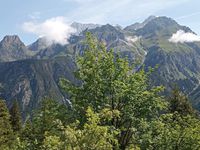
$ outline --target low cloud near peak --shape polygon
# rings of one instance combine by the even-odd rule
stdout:
[[[178,30],[177,32],[173,34],[169,40],[170,42],[177,43],[187,43],[196,42],[200,41],[200,36],[199,36],[195,34],[190,32],[186,32],[182,30]]]
[[[46,20],[43,22],[38,22],[32,21],[23,23],[22,27],[25,32],[31,33],[36,35],[39,37],[45,37],[48,42],[48,43],[52,43],[67,44],[69,36],[77,31],[75,29],[71,27],[70,23],[68,23],[64,17],[54,17],[56,18],[51,18]]]

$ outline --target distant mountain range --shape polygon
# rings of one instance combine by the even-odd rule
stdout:
[[[151,16],[142,23],[136,23],[124,28],[117,26],[113,26],[109,24],[104,25],[73,23],[72,26],[77,29],[77,33],[71,36],[68,44],[64,45],[57,44],[55,43],[50,45],[46,44],[45,39],[41,38],[29,46],[25,46],[24,44],[17,35],[11,36],[5,36],[3,40],[0,43],[0,97],[6,100],[9,106],[16,98],[20,103],[25,115],[33,109],[37,107],[39,101],[46,96],[63,101],[67,102],[65,97],[58,85],[59,78],[64,77],[74,82],[76,82],[72,72],[76,69],[75,58],[77,54],[81,54],[84,50],[83,41],[85,37],[85,32],[89,31],[101,41],[105,43],[108,48],[114,48],[114,51],[119,52],[124,57],[128,57],[130,63],[139,62],[138,70],[142,64],[147,69],[149,66],[154,67],[158,64],[158,67],[151,77],[152,83],[154,85],[164,85],[166,88],[166,95],[176,83],[179,86],[181,90],[187,94],[191,99],[194,107],[200,110],[200,42],[196,41],[175,42],[168,40],[175,34],[180,31],[183,33],[188,33],[196,35],[189,27],[179,25],[175,20],[167,17],[159,17]]]

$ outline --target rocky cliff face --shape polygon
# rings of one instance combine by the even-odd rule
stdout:
[[[21,107],[23,111],[24,115],[31,112],[31,110],[37,107],[39,101],[46,97],[55,99],[59,101],[63,101],[65,100],[61,91],[58,84],[60,78],[63,77],[67,78],[74,83],[75,80],[73,74],[74,68],[75,70],[75,65],[72,60],[68,57],[57,57],[56,59],[42,60],[25,60],[14,62],[0,63],[0,86],[1,84],[0,93],[0,97],[4,98],[7,101],[8,105],[11,105],[12,101],[16,99],[21,101]]]

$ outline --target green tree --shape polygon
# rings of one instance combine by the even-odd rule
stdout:
[[[106,117],[107,116],[97,113],[96,113],[90,108],[88,108],[86,112],[86,116],[87,120],[83,126],[83,128],[79,128],[79,121],[70,124],[65,127],[65,126],[60,125],[60,129],[63,130],[63,134],[57,135],[50,133],[47,132],[45,138],[43,147],[45,148],[43,149],[54,150],[105,150],[109,150],[113,149],[113,144],[118,145],[117,140],[115,136],[118,132],[109,126],[100,125],[100,120]]]
[[[58,137],[60,136],[52,135],[50,135],[46,134],[45,137],[44,141],[43,146],[42,146],[44,150],[65,150],[64,147],[62,140]]]
[[[157,118],[159,115],[159,111],[165,108],[166,104],[161,96],[159,96],[159,92],[164,89],[161,87],[148,87],[148,74],[143,69],[137,72],[133,73],[134,67],[130,66],[128,60],[121,58],[119,54],[114,52],[113,50],[107,50],[105,46],[101,43],[98,43],[95,38],[88,33],[87,35],[86,48],[83,55],[78,57],[77,62],[78,69],[75,73],[76,78],[81,81],[81,85],[77,85],[71,84],[68,80],[64,79],[61,80],[61,85],[66,92],[70,94],[70,98],[74,112],[78,120],[80,120],[83,125],[86,120],[86,116],[84,113],[85,108],[90,107],[96,112],[99,113],[101,110],[106,109],[110,110],[111,112],[116,111],[120,111],[120,118],[113,118],[109,120],[104,121],[103,124],[112,126],[121,131],[118,135],[118,139],[121,149],[124,149],[134,141],[140,132],[139,128],[143,122],[147,122],[154,118]]]
[[[199,127],[200,125],[200,121],[195,111],[192,107],[187,97],[178,90],[178,88],[176,88],[172,91],[172,95],[168,98],[169,102],[169,111],[167,111],[167,113],[161,115],[158,120],[152,120],[151,122],[145,123],[141,125],[141,129],[145,132],[138,137],[142,141],[139,145],[140,148],[145,150],[146,149],[163,150],[167,149],[172,150],[176,149],[187,150],[198,150],[200,147],[200,131]]]
[[[169,104],[170,102],[169,108],[169,112],[172,113],[177,112],[182,115],[195,115],[195,111],[192,107],[187,96],[185,96],[182,92],[181,93],[177,87],[173,89],[170,97],[169,98]]]
[[[5,103],[3,100],[0,100],[0,149],[4,150],[11,149],[13,145],[13,143],[15,139],[13,135],[13,131],[10,123],[10,117],[9,112]]]
[[[200,127],[199,129],[200,124],[200,120],[192,116],[186,115],[188,116],[183,116],[177,113],[173,114],[165,114],[161,116],[159,122],[158,120],[154,121],[149,124],[148,125],[148,132],[146,132],[145,137],[141,137],[141,140],[143,140],[143,144],[141,145],[141,149],[145,149],[164,150],[199,150],[200,148]]]
[[[61,121],[64,125],[65,124],[67,115],[67,108],[66,106],[59,103],[54,100],[49,99],[45,98],[47,99],[42,100],[39,107],[36,112],[35,112],[31,121],[30,123],[29,120],[26,124],[25,129],[23,129],[22,133],[21,140],[24,141],[30,145],[31,149],[42,149],[42,146],[45,139],[45,134],[48,133],[46,132],[51,133],[56,136],[57,134],[58,136],[62,133],[60,133],[60,129],[58,125],[59,125]]]
[[[36,144],[37,146],[37,139],[36,137],[38,136],[37,133],[35,133],[31,120],[28,117],[24,124],[20,134],[17,140],[16,147],[16,149],[23,150],[35,150],[37,149]]]
[[[16,133],[20,131],[21,131],[22,127],[22,121],[21,114],[18,103],[16,100],[13,102],[12,108],[11,106],[10,111],[10,117],[11,115],[10,119],[12,127],[14,132]]]

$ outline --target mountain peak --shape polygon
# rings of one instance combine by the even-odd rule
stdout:
[[[2,62],[6,62],[19,60],[29,58],[32,54],[33,53],[29,53],[29,51],[25,45],[20,39],[17,35],[8,35],[3,38],[3,39],[0,43],[0,61]]]
[[[143,24],[145,24],[156,18],[159,18],[153,15],[152,15],[150,16],[146,19],[144,20]]]
[[[160,16],[162,17],[157,17],[152,19],[146,23],[143,27],[137,30],[137,34],[144,37],[149,37],[153,38],[154,37],[158,37],[159,35],[159,38],[163,37],[168,38],[175,32],[181,29],[183,29],[184,28],[180,25],[174,20],[168,17],[166,17]]]
[[[100,30],[107,31],[117,31],[117,28],[116,27],[111,25],[112,24],[106,24],[100,27],[102,29]]]
[[[170,24],[177,24],[177,22],[171,18],[169,17],[164,16],[161,16],[153,18],[148,18],[146,19],[151,19],[147,22],[149,23],[153,21],[154,22],[166,23],[165,24],[165,25]]]
[[[20,39],[18,35],[6,35],[0,43],[2,44],[9,45],[17,44],[24,45],[24,44]]]
[[[39,39],[27,47],[32,51],[38,51],[46,48],[51,45],[48,44],[48,41],[44,38],[39,38]]]
[[[70,25],[74,28],[75,28],[78,34],[87,29],[93,29],[97,27],[100,27],[102,25],[89,23],[85,24],[76,22],[74,22]]]
[[[126,31],[132,31],[137,30],[144,27],[145,25],[154,19],[158,17],[151,15],[153,16],[150,16],[141,23],[139,23],[137,22],[124,28]]]

